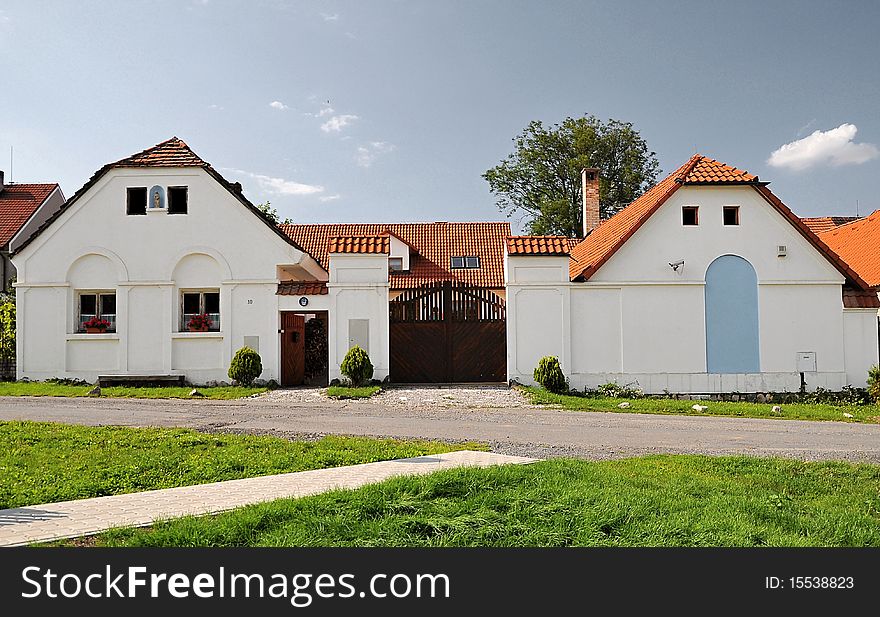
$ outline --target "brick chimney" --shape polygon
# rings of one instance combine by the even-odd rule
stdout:
[[[2,192],[4,188],[4,173],[1,169],[0,171],[0,192]]]
[[[582,172],[582,188],[583,210],[582,216],[583,224],[583,236],[585,237],[594,229],[598,226],[600,221],[599,200],[599,169],[595,168],[585,168]]]

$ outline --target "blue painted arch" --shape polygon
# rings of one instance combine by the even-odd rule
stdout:
[[[707,372],[712,373],[760,373],[758,288],[756,272],[751,264],[744,258],[734,255],[723,255],[712,262],[706,272],[705,299],[705,310],[707,357]]]

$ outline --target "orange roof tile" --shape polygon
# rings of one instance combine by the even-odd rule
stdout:
[[[843,303],[845,308],[867,308],[876,309],[880,308],[880,299],[875,291],[869,290],[869,291],[854,289],[845,285],[843,288]]]
[[[549,255],[553,256],[568,255],[570,251],[570,238],[563,236],[511,236],[506,239],[507,253],[511,255]]]
[[[55,183],[51,184],[24,184],[12,183],[5,184],[0,192],[0,247],[6,247],[9,242],[34,213],[48,198],[59,185]]]
[[[864,290],[870,287],[859,274],[826,245],[815,233],[767,188],[766,184],[759,181],[757,176],[697,154],[684,164],[613,217],[605,221],[571,251],[570,274],[572,280],[579,279],[586,280],[611,257],[678,188],[685,185],[728,184],[748,184],[793,225],[809,243],[827,258],[847,280],[852,288]]]
[[[409,271],[390,273],[391,289],[402,289],[413,288],[439,281],[453,280],[476,286],[498,289],[504,288],[504,264],[505,238],[510,235],[510,224],[506,222],[439,222],[435,223],[359,224],[315,224],[281,225],[280,229],[318,261],[325,269],[329,269],[328,242],[332,236],[374,235],[387,233],[397,237],[412,248]],[[477,256],[480,260],[480,267],[475,269],[451,269],[452,256]]]
[[[343,236],[334,236],[329,238],[327,252],[330,253],[388,254],[390,243],[388,234],[377,234],[373,235]]]
[[[806,226],[812,231],[817,234],[821,234],[834,229],[842,225],[858,220],[861,217],[843,216],[828,216],[824,217],[806,217],[801,219]]]
[[[824,242],[866,281],[872,287],[880,287],[880,209],[869,216],[841,226],[821,234],[820,239]]]
[[[110,164],[109,167],[208,167],[209,165],[191,150],[187,144],[176,136],[154,146]]]
[[[305,282],[295,281],[284,281],[278,284],[276,295],[289,295],[293,296],[314,295],[324,295],[328,294],[328,290],[327,283],[322,281],[309,281]]]

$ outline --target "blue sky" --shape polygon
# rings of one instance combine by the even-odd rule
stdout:
[[[198,0],[135,2],[52,2],[0,0],[0,169],[9,170],[9,147],[14,146],[13,181],[59,181],[68,197],[100,166],[177,134],[231,180],[241,181],[253,202],[271,201],[281,215],[300,221],[503,220],[481,174],[511,151],[511,140],[532,118],[551,123],[586,113],[634,122],[668,173],[697,151],[756,173],[799,215],[854,214],[859,199],[861,214],[880,208],[877,186],[880,135],[879,2],[589,2],[411,1],[309,2]]]

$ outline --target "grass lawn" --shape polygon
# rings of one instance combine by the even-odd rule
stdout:
[[[381,391],[381,386],[368,386],[356,388],[354,387],[332,386],[328,388],[326,393],[328,397],[340,399],[360,399],[369,398]]]
[[[94,386],[90,385],[63,385],[46,382],[0,382],[0,396],[45,396],[68,397],[85,397]],[[102,388],[102,397],[129,398],[184,398],[189,399],[193,387],[137,387],[113,386]],[[230,386],[226,387],[200,387],[196,388],[208,399],[236,399],[264,392],[268,389],[261,387],[249,387]]]
[[[397,478],[351,491],[338,491],[295,500],[280,500],[206,517],[188,517],[158,524],[151,528],[114,530],[89,539],[88,544],[130,546],[880,546],[880,466],[826,462],[808,463],[778,459],[667,455],[614,461],[596,462],[557,459],[523,466],[449,470],[422,477]],[[61,544],[82,544],[82,540],[70,540]]]
[[[534,404],[559,406],[566,410],[633,413],[667,414],[705,416],[720,416],[809,420],[832,420],[848,422],[880,423],[880,409],[877,405],[859,406],[837,406],[825,404],[780,404],[782,412],[772,412],[774,403],[762,404],[743,402],[723,402],[645,398],[641,399],[589,398],[576,396],[553,394],[541,388],[526,386],[519,387]],[[698,412],[691,409],[696,403],[707,407],[706,411]],[[622,409],[617,406],[624,401],[631,403],[629,408]],[[852,414],[852,418],[845,417],[844,413]]]
[[[388,440],[348,437],[326,437],[315,442],[291,441],[275,437],[225,434],[206,434],[184,429],[91,427],[29,422],[0,422],[0,509],[28,505],[180,486],[272,474],[340,466],[444,452],[459,449],[485,449],[479,444],[450,445],[437,442]]]

